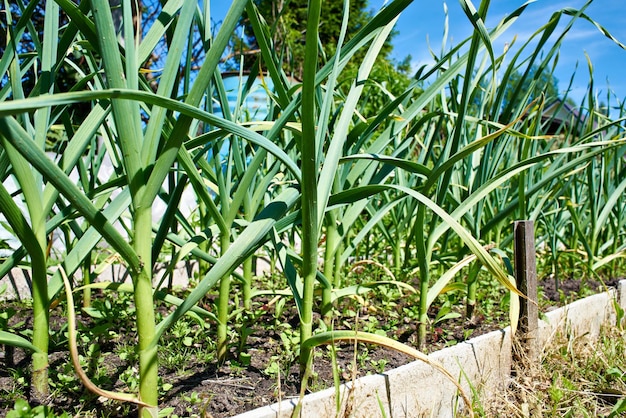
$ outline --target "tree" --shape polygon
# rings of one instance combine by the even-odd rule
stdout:
[[[253,0],[262,16],[273,29],[272,38],[275,49],[282,58],[283,68],[287,74],[298,79],[302,77],[307,16],[307,0]],[[332,0],[324,3],[321,11],[319,39],[323,55],[329,56],[336,50],[341,31],[343,12],[343,1]],[[350,1],[349,19],[347,29],[347,39],[349,39],[363,27],[372,16],[372,13],[366,10],[367,0]],[[254,50],[257,43],[256,37],[247,22],[243,22],[245,30],[246,41]],[[387,58],[392,49],[389,40],[383,49],[383,57]]]
[[[260,14],[271,29],[270,34],[274,49],[282,64],[282,68],[286,75],[297,80],[302,79],[307,16],[307,0],[253,0]],[[390,95],[396,97],[405,92],[410,82],[410,54],[399,63],[390,57],[393,49],[391,42],[396,32],[392,32],[376,61],[363,95],[364,101],[360,110],[366,118],[390,100]],[[224,68],[228,70],[237,70],[250,71],[258,61],[258,41],[245,14],[240,23],[243,33],[239,30],[232,38],[230,52],[224,59]],[[322,64],[332,57],[337,49],[340,36],[344,11],[342,0],[332,0],[323,2],[321,13],[319,39],[321,47],[320,58]],[[367,0],[357,0],[349,2],[349,15],[345,42],[349,41],[373,16],[373,12],[367,10]],[[367,50],[363,49],[353,57],[343,70],[338,82],[341,87],[343,80],[354,80]]]
[[[524,78],[524,74],[518,71],[512,74],[507,83],[504,98],[503,107],[507,107],[514,98],[522,97],[526,94],[528,95],[525,105],[543,94],[548,99],[554,99],[559,97],[558,86],[558,80],[549,69],[545,66],[541,72],[537,65],[533,65],[528,71],[528,73]]]
[[[36,86],[37,81],[41,79],[41,74],[37,72],[37,65],[24,65],[24,63],[34,63],[32,56],[36,53],[38,44],[43,37],[43,33],[45,13],[45,2],[26,3],[30,13],[30,20],[22,19],[25,6],[14,0],[10,0],[6,5],[6,13],[0,13],[0,58],[8,52],[16,52],[22,56],[18,57],[22,63],[21,68],[27,68],[21,78],[21,86],[25,97],[29,96]],[[64,13],[60,13],[59,22],[61,26],[68,24],[68,16]],[[5,76],[0,82],[1,88],[10,80]],[[71,83],[62,77],[57,80],[64,85]],[[61,76],[68,72],[64,67],[63,72],[59,71]],[[21,30],[23,35],[18,36]]]

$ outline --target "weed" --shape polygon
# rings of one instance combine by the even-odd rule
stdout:
[[[0,388],[0,403],[7,405],[14,404],[19,399],[24,398],[26,394],[24,388],[28,387],[28,377],[24,369],[18,368],[8,369],[7,371],[10,377],[10,386]]]
[[[596,342],[588,336],[572,338],[560,333],[546,350],[541,366],[537,370],[518,373],[518,377],[504,397],[496,400],[499,405],[485,408],[481,415],[486,417],[498,415],[503,416],[521,417],[527,414],[546,417],[564,417],[619,416],[624,412],[626,395],[626,359],[624,355],[626,351],[626,335],[623,330],[612,327],[602,329],[601,334]]]
[[[387,359],[380,359],[375,361],[371,361],[372,366],[373,366],[378,373],[384,373],[386,367],[389,362]]]
[[[14,409],[9,411],[6,416],[6,418],[69,418],[68,414],[64,412],[59,415],[55,414],[51,408],[47,406],[43,405],[39,405],[32,408],[25,399],[17,399],[14,405]]]

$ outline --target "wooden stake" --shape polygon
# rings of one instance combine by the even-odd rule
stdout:
[[[533,364],[537,364],[539,360],[538,335],[538,319],[536,257],[534,234],[534,221],[515,221],[514,226],[514,234],[515,246],[514,251],[516,284],[518,288],[527,298],[520,298],[520,315],[516,338],[521,351],[517,356]]]

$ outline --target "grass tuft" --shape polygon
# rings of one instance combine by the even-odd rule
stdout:
[[[512,380],[508,388],[480,410],[479,416],[536,417],[610,417],[623,416],[626,408],[626,331],[613,327],[604,327],[597,338],[590,335],[575,337],[562,333],[557,334],[543,352],[541,364],[526,364],[515,371],[516,376]]]

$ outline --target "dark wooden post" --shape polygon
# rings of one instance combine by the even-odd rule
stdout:
[[[515,245],[514,252],[516,284],[518,288],[527,298],[520,298],[520,314],[518,327],[515,339],[521,352],[517,353],[519,361],[524,359],[535,365],[539,361],[538,334],[538,319],[536,257],[534,234],[534,221],[515,221],[514,226],[514,235]]]

